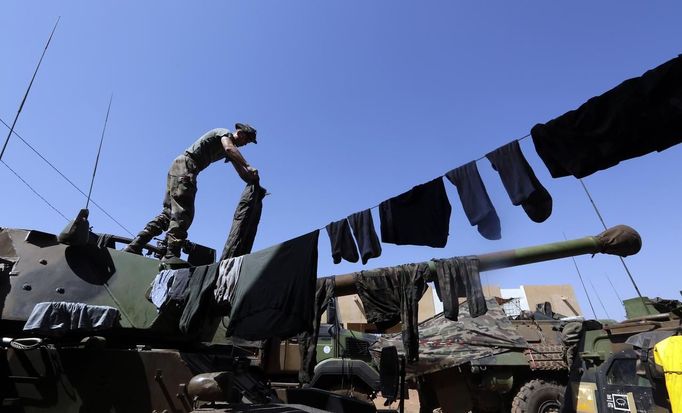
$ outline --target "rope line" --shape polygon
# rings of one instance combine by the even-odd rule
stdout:
[[[68,222],[70,221],[66,216],[48,201],[39,193],[25,180],[13,169],[4,161],[0,160],[1,163],[6,167],[22,182],[37,196],[47,204],[51,208],[61,216]]]

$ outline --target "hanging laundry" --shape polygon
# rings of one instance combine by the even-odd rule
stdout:
[[[347,219],[355,237],[362,261],[363,265],[367,263],[369,259],[379,257],[382,251],[381,245],[375,230],[370,208],[366,210],[350,215]]]
[[[187,292],[186,303],[179,324],[179,330],[185,334],[195,334],[201,332],[202,323],[206,322],[209,318],[209,300],[215,287],[216,280],[220,263],[213,264],[196,267],[192,273],[188,286]]]
[[[428,263],[409,264],[370,271],[364,271],[355,274],[355,285],[364,308],[367,321],[376,325],[381,331],[402,321],[402,338],[406,352],[407,361],[411,363],[418,360],[419,352],[418,311],[418,303],[427,288],[426,279],[429,269]]]
[[[449,225],[451,209],[442,179],[439,177],[427,183],[415,186],[411,190],[381,203],[379,207],[381,226],[381,236],[382,242],[400,245],[421,245],[441,248],[446,245],[449,232]]]
[[[668,393],[671,406],[674,413],[682,411],[682,336],[678,336],[669,337],[657,343],[654,348],[654,357],[655,363],[661,366],[664,370],[666,387]]]
[[[75,331],[88,332],[106,330],[120,326],[120,311],[116,308],[106,306],[88,305],[83,303],[63,302],[42,302],[36,304],[22,330],[56,336]]]
[[[544,124],[537,124],[532,128],[531,133],[536,150],[554,178],[572,175],[577,178],[585,177],[597,171],[609,168],[624,160],[644,155],[653,151],[662,151],[682,141],[682,56],[679,56],[637,77],[630,79],[601,95],[591,98],[577,109],[569,112]]]
[[[322,278],[317,280],[317,286],[314,298],[314,314],[311,324],[306,331],[298,335],[298,340],[301,362],[299,373],[299,383],[309,383],[314,374],[314,368],[317,363],[316,354],[317,356],[317,345],[322,314],[326,311],[331,301],[334,297],[334,278]]]
[[[339,264],[342,258],[349,262],[354,263],[359,260],[358,252],[350,230],[348,221],[345,219],[330,223],[325,227],[330,239],[333,261],[335,264]]]
[[[472,226],[476,225],[480,234],[487,239],[492,240],[497,240],[501,238],[501,230],[499,218],[482,181],[475,160],[448,172],[446,176],[451,183],[456,186],[464,210]]]
[[[291,337],[309,328],[314,314],[314,304],[311,298],[315,295],[317,272],[317,250],[319,231],[316,231],[254,253],[244,256],[238,281],[226,334],[250,340],[255,340],[275,337],[284,338]]]
[[[262,211],[262,201],[266,194],[266,190],[257,183],[247,185],[242,193],[240,200],[235,211],[231,228],[229,234],[219,261],[229,258],[235,257],[250,253],[254,242]]]
[[[169,291],[168,296],[169,300],[178,301],[183,301],[187,296],[187,290],[191,274],[191,270],[188,268],[181,268],[183,269],[174,270],[174,275],[172,284]]]
[[[519,142],[515,140],[485,155],[499,174],[503,184],[514,206],[521,205],[531,220],[538,223],[543,222],[552,214],[552,197],[539,181],[520,149]]]
[[[174,280],[175,272],[172,270],[164,270],[157,274],[151,284],[151,288],[150,297],[153,304],[159,309],[161,308],[163,304],[167,301],[170,289]]]
[[[457,321],[459,306],[459,299],[460,293],[464,292],[467,299],[470,317],[477,317],[486,313],[487,309],[486,300],[484,296],[480,279],[479,269],[479,259],[474,256],[470,257],[457,257],[448,259],[434,260],[436,266],[437,280],[435,285],[437,294],[439,298],[443,303],[443,308],[444,316],[450,320]]]
[[[220,262],[217,281],[214,293],[216,304],[229,310],[231,307],[240,273],[243,259],[243,255],[238,257],[226,259]]]

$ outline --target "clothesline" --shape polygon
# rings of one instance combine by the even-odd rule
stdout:
[[[520,142],[525,139],[531,136],[530,132],[524,136],[523,137],[512,140],[512,141],[516,141]],[[486,158],[486,154],[474,160],[474,162],[477,162]],[[372,210],[377,208],[381,205],[379,204],[375,205],[367,209]],[[327,227],[325,225],[321,227],[316,229],[317,230],[323,230]],[[446,176],[443,174],[433,179],[437,179],[438,177],[442,178]]]

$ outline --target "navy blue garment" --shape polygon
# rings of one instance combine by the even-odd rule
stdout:
[[[382,251],[381,245],[375,230],[370,208],[361,212],[355,213],[351,215],[347,218],[358,246],[363,265],[367,263],[369,259],[379,257]]]
[[[185,306],[179,322],[179,328],[181,332],[192,335],[200,333],[203,326],[210,317],[210,301],[219,269],[219,262],[213,264],[196,267],[191,274],[186,292]]]
[[[519,142],[515,140],[485,155],[499,174],[503,184],[514,206],[521,205],[531,220],[539,223],[545,221],[552,213],[552,197],[539,181],[521,151]]]
[[[359,258],[357,248],[353,239],[348,222],[344,217],[344,219],[331,223],[326,226],[326,230],[329,236],[330,240],[333,261],[335,264],[339,264],[342,258],[349,262],[353,263],[358,262]]]
[[[446,176],[451,183],[456,186],[464,210],[472,226],[477,226],[480,234],[487,239],[492,240],[497,240],[501,238],[501,230],[499,218],[484,186],[474,160],[462,166],[448,172]]]
[[[530,132],[537,152],[554,178],[572,175],[577,178],[585,177],[597,171],[609,168],[624,160],[644,155],[653,151],[662,151],[682,141],[682,56],[679,56],[637,77],[627,80],[601,95],[592,98],[578,108],[546,123],[535,125]]]
[[[443,248],[446,244],[449,233],[449,225],[451,209],[442,179],[439,177],[427,183],[415,186],[409,191],[385,201],[380,204],[381,238],[383,242],[401,245],[419,245]]]

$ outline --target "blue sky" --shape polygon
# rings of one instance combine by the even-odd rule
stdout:
[[[109,98],[114,98],[92,198],[135,234],[160,209],[167,170],[173,158],[209,129],[248,121],[259,130],[259,145],[245,147],[242,154],[260,171],[262,185],[269,190],[255,246],[257,250],[307,232],[408,190],[528,133],[534,124],[549,120],[579,106],[589,98],[680,54],[682,2],[662,1],[652,4],[634,1],[572,2],[330,1],[226,1],[184,2],[158,1],[45,2],[5,0],[0,7],[0,118],[11,123],[57,15],[62,18],[15,130],[87,191]],[[645,295],[680,298],[679,236],[682,230],[679,214],[682,146],[628,161],[584,179],[609,225],[628,224],[640,231],[645,245],[640,253],[626,260]],[[599,233],[602,228],[578,181],[571,177],[552,180],[528,138],[520,144],[535,172],[554,198],[554,213],[544,224],[532,223],[519,207],[512,206],[497,176],[485,159],[478,167],[502,222],[503,240],[485,241],[467,221],[454,188],[446,184],[453,209],[448,245],[444,249],[383,245],[384,254],[364,268],[503,250]],[[201,173],[191,239],[221,250],[243,184],[229,165],[216,164]],[[13,137],[3,158],[64,214],[70,217],[86,204],[84,198]],[[4,168],[0,168],[3,191],[0,225],[59,232],[66,223]],[[482,281],[510,288],[533,283],[572,283],[585,313],[591,314],[570,259],[485,273]],[[607,273],[623,298],[635,295],[617,258],[609,256],[578,257],[582,274],[592,280],[612,318],[624,315],[606,277]],[[332,264],[326,233],[321,233],[319,275],[341,274],[363,269],[362,264]],[[93,207],[90,221],[97,232],[126,233]],[[598,317],[606,316],[594,298]]]

